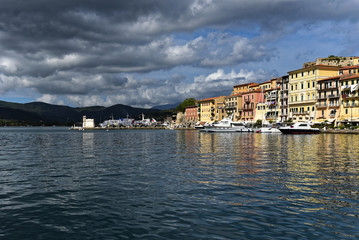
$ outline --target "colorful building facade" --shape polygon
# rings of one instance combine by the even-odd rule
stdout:
[[[255,120],[256,112],[256,108],[258,103],[262,103],[264,102],[263,91],[260,89],[256,89],[242,94],[242,100],[243,110],[242,108],[243,113],[241,119],[243,121],[254,122]]]
[[[339,117],[340,100],[339,83],[340,76],[337,76],[329,78],[321,79],[317,81],[317,96],[316,111],[317,109],[316,120],[318,122],[327,121],[332,122]]]
[[[359,85],[359,74],[349,74],[347,75],[342,75],[339,80],[341,98],[340,105],[338,121],[338,125],[344,125],[349,124],[353,126],[359,126],[359,89],[358,91]]]
[[[198,109],[197,105],[192,105],[194,106],[187,106],[185,109],[185,121],[187,124],[192,125],[198,122]]]
[[[202,122],[213,123],[213,122],[222,120],[225,115],[224,106],[224,100],[225,96],[219,96],[221,97],[206,98],[208,99],[199,100],[197,101],[198,105],[199,119]]]
[[[308,67],[288,72],[289,74],[289,116],[288,118],[294,122],[305,121],[313,121],[316,117],[316,104],[317,100],[316,97],[317,93],[316,89],[318,80],[330,77],[337,76],[339,68],[338,66],[318,65],[314,65]]]
[[[226,115],[229,116],[233,116],[233,121],[238,121],[241,119],[242,113],[242,93],[238,93],[233,95],[227,96],[225,98],[225,107]]]

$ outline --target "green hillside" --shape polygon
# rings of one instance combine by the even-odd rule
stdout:
[[[135,108],[130,106],[118,104],[110,107],[96,106],[77,108],[59,105],[54,105],[41,102],[34,102],[23,104],[0,101],[0,126],[9,125],[32,125],[36,126],[41,125],[65,125],[69,126],[82,121],[82,116],[86,115],[89,118],[94,118],[96,124],[113,117],[116,119],[129,117],[131,118],[140,119],[142,113],[145,114],[146,118],[151,117],[155,118],[158,120],[162,120],[171,114],[171,111],[163,111],[155,109],[151,109]]]

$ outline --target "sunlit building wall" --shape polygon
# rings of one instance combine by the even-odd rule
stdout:
[[[317,93],[316,89],[318,80],[325,78],[336,76],[338,75],[338,71],[340,67],[336,66],[320,65],[314,65],[308,67],[288,72],[289,74],[289,120],[292,120],[293,122],[306,121],[313,121],[316,117],[316,97]]]

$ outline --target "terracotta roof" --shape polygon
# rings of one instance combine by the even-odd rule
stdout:
[[[216,96],[218,97],[206,98],[208,99],[197,100],[197,102],[202,102],[211,101],[221,97],[225,97],[223,96]]]
[[[342,76],[333,76],[335,77],[330,77],[317,80],[317,82],[321,81],[332,80],[338,79]]]
[[[208,98],[200,100],[197,100],[197,102],[204,102],[213,100],[217,98],[218,97],[211,97],[213,98]]]
[[[233,86],[234,87],[244,86],[249,85],[254,83],[243,83],[245,84],[241,84]]]
[[[254,93],[259,93],[263,91],[260,89],[256,89],[246,92],[245,91],[242,95]]]
[[[324,68],[322,67],[327,68],[335,68],[339,69],[341,67],[337,66],[327,65],[322,64],[318,64],[316,65],[312,65],[305,68],[301,68],[296,70],[288,71],[288,73],[293,72],[304,70],[308,71],[307,70],[307,69]]]
[[[227,98],[238,96],[240,96],[244,93],[239,93],[231,95],[224,97]]]
[[[353,66],[348,66],[342,67],[338,70],[352,69],[359,69],[359,65],[355,65]]]
[[[261,83],[260,84],[260,85],[265,84],[271,83],[272,81],[273,80],[268,80],[268,81]]]
[[[359,74],[349,74],[351,75],[347,74],[349,75],[341,75],[340,78],[341,82],[343,80],[354,79],[359,78]]]
[[[197,105],[192,105],[191,106],[187,106],[184,108],[197,108]]]

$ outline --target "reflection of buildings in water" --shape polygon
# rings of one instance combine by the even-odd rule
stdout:
[[[287,137],[288,161],[288,170],[286,174],[289,176],[284,185],[296,192],[289,200],[302,202],[307,204],[301,204],[301,211],[317,211],[316,203],[321,203],[321,210],[325,206],[332,209],[339,207],[340,203],[347,205],[345,201],[339,201],[340,195],[344,194],[352,199],[354,190],[356,196],[358,193],[358,179],[354,179],[353,176],[358,176],[358,166],[359,160],[358,156],[359,150],[358,145],[352,143],[359,141],[359,136],[353,135],[329,134],[323,134],[314,136],[293,136]],[[331,196],[326,198],[325,195]]]
[[[186,151],[186,153],[196,153],[198,150],[198,131],[192,130],[180,130],[182,131],[177,131],[177,136],[176,134],[177,140],[177,145],[180,149],[182,151]],[[184,147],[183,145],[184,143]]]
[[[82,134],[82,150],[85,158],[89,158],[94,157],[94,133],[92,132],[88,132],[84,131]]]

